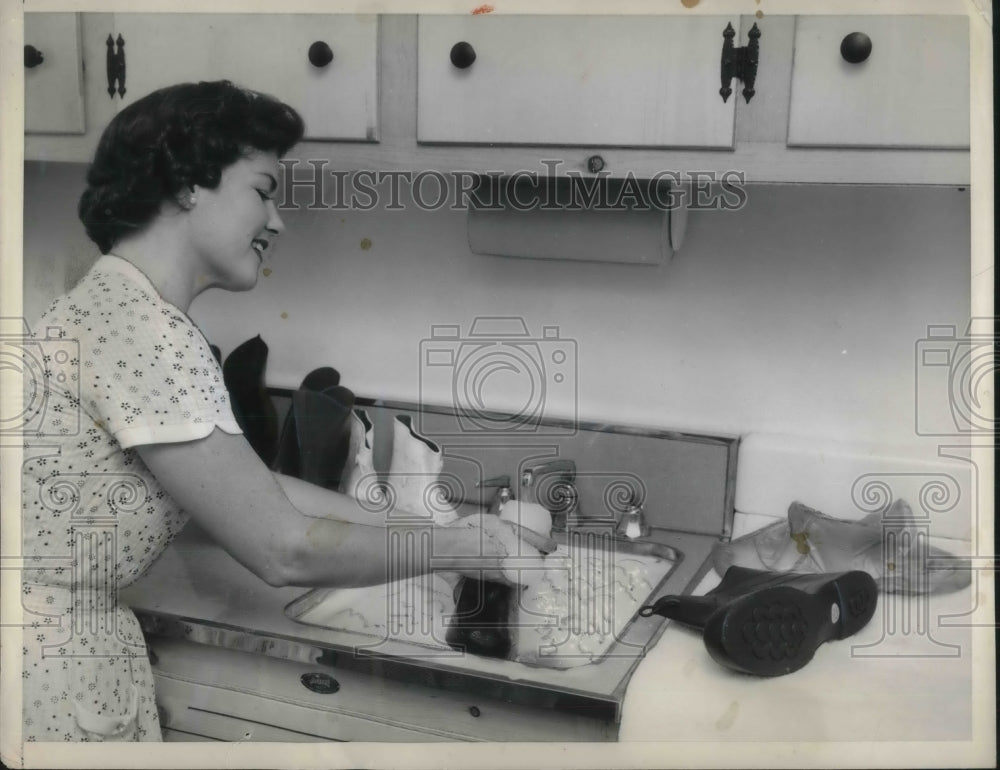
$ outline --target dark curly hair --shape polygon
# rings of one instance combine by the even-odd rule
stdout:
[[[272,97],[239,87],[228,81],[221,81],[180,84],[154,91],[122,110],[104,130],[87,177],[87,187],[80,199],[77,212],[90,238],[106,255],[123,235],[141,228],[156,217],[164,200],[193,185],[213,189],[219,184],[223,169],[254,150],[284,155],[301,139],[305,128],[301,117],[294,109]]]

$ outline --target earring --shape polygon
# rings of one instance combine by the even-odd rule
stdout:
[[[192,188],[178,200],[183,209],[189,210],[194,207],[197,202],[197,197]]]

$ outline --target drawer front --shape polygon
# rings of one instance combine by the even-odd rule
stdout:
[[[797,146],[904,147],[968,149],[969,145],[969,21],[964,17],[939,16],[935,17],[809,17],[797,17],[787,144]],[[861,31],[872,43],[866,60],[852,64],[841,55],[841,45],[846,35]]]
[[[274,741],[297,742],[340,741],[420,742],[455,740],[445,736],[378,722],[340,713],[333,713],[243,692],[158,676],[155,685],[163,728],[198,737],[226,741]]]
[[[378,89],[377,66],[378,26],[377,16],[341,15],[173,14],[116,14],[116,28],[125,38],[128,70],[126,104],[160,87],[180,82],[227,78],[242,86],[269,93],[292,105],[305,119],[307,139],[377,140]],[[310,47],[315,43],[326,43],[334,58],[324,66],[315,66],[309,59]]]
[[[418,142],[437,143],[640,146],[733,148],[736,97],[724,102],[719,94],[722,34],[729,20],[738,29],[739,17],[702,17],[689,19],[656,17],[550,17],[422,16],[418,21]],[[451,49],[458,42],[470,43],[477,57],[472,65],[462,70],[451,62]]]
[[[317,664],[310,665],[178,640],[154,638],[149,641],[158,659],[154,667],[156,695],[163,729],[207,739],[242,740],[427,742],[456,741],[606,741],[617,738],[617,725],[581,714],[571,714],[542,706],[526,707],[500,701],[485,695],[464,694]],[[303,687],[302,674],[326,673],[335,678],[340,688],[327,694]],[[277,739],[277,730],[295,734]]]

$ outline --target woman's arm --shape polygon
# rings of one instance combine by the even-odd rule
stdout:
[[[176,502],[238,561],[272,586],[361,586],[386,582],[388,571],[388,551],[385,527],[354,523],[371,516],[347,496],[310,485],[310,507],[325,508],[326,517],[308,517],[294,506],[276,479],[241,435],[232,435],[216,429],[208,437],[190,442],[145,445],[135,448],[144,462]],[[486,538],[481,537],[487,527],[449,527],[433,529],[434,568],[470,572],[468,561],[460,562],[457,557],[477,556],[476,568],[502,578],[502,557],[518,552],[537,556],[536,543],[546,549],[549,544],[524,532],[521,543],[513,528],[490,525]],[[394,566],[397,577],[401,568],[412,575],[429,571],[432,567],[425,555],[421,561]],[[417,527],[413,530],[426,533],[426,527]]]
[[[327,518],[381,528],[385,528],[385,516],[380,512],[368,512],[349,497],[337,493],[337,497],[343,497],[351,504],[339,505],[331,505],[330,491],[322,487],[291,476],[273,472],[274,477],[283,492],[294,507],[303,514],[310,517]]]
[[[330,517],[345,521],[383,528],[386,526],[386,517],[382,511],[369,512],[356,503],[334,510],[330,508],[329,491],[321,487],[294,477],[274,472],[275,478],[285,494],[294,506],[305,515],[325,518]],[[482,507],[474,504],[460,503],[455,506],[456,513],[460,516],[483,513]]]

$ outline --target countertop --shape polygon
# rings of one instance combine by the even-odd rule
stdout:
[[[545,668],[417,645],[312,626],[293,621],[284,614],[284,607],[307,591],[300,587],[272,588],[248,571],[199,530],[190,526],[139,581],[121,591],[121,601],[135,610],[198,626],[191,638],[197,640],[207,632],[212,642],[236,648],[282,656],[310,654],[326,649],[349,652],[355,649],[405,662],[417,662],[424,657],[436,669],[524,688],[534,688],[583,696],[590,701],[588,708],[606,704],[614,715],[624,695],[622,685],[642,648],[626,644],[656,626],[658,635],[668,623],[658,616],[636,619],[623,636],[624,645],[596,664],[561,670]],[[680,592],[697,579],[715,540],[705,535],[670,533],[665,541],[682,552],[684,556],[657,595]],[[231,632],[245,632],[246,640],[233,640]]]
[[[966,741],[972,738],[973,689],[972,630],[963,616],[973,610],[974,586],[951,594],[916,597],[882,595],[871,623],[852,638],[823,644],[807,667],[784,677],[765,679],[735,673],[716,664],[708,654],[698,633],[671,622],[636,668],[625,693],[619,735],[621,741],[683,740],[688,741]],[[122,600],[134,608],[233,627],[246,627],[250,622],[268,634],[337,641],[336,634],[295,623],[282,615],[283,606],[303,593],[303,588],[271,588],[233,561],[214,544],[188,541],[179,548],[173,546],[142,581],[122,591]],[[565,686],[589,689],[587,666],[574,670],[542,672]],[[509,677],[520,664],[476,658],[476,668]],[[694,591],[697,595],[711,589],[720,579],[710,570]]]
[[[720,741],[967,741],[972,739],[973,687],[972,630],[965,615],[973,609],[973,589],[969,587],[950,594],[917,597],[881,594],[875,615],[866,627],[852,637],[823,644],[804,668],[783,677],[757,678],[718,666],[706,651],[700,634],[673,622],[637,668],[626,693],[619,739],[623,741],[671,740]],[[720,579],[712,570],[692,593],[703,594],[719,583]]]

